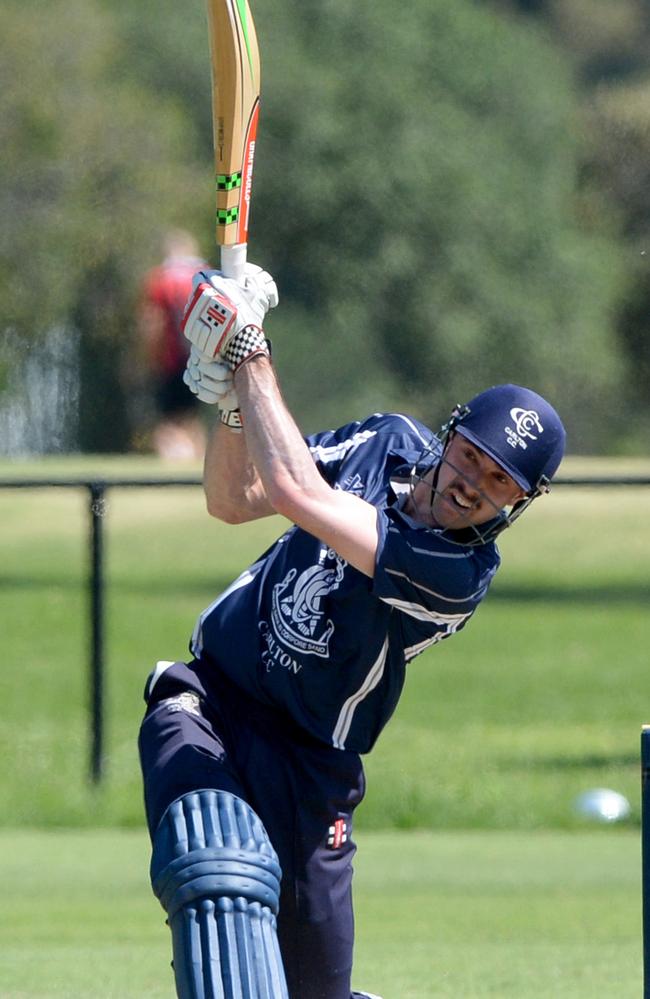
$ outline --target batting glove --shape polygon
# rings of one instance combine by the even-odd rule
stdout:
[[[206,360],[196,347],[192,345],[184,374],[183,380],[193,394],[205,403],[218,406],[220,410],[234,410],[238,408],[238,401],[236,392],[234,387],[232,371],[228,365],[219,361]]]
[[[242,424],[237,395],[233,381],[233,373],[227,364],[217,361],[206,360],[196,347],[192,345],[183,380],[193,394],[203,402],[218,407],[220,421],[234,431],[241,432]]]
[[[182,326],[184,334],[206,360],[219,360],[226,363],[232,372],[256,354],[270,354],[262,327],[266,313],[278,303],[277,288],[271,276],[255,265],[247,264],[242,285],[222,275],[219,271],[201,271],[194,277],[193,290],[185,310]]]

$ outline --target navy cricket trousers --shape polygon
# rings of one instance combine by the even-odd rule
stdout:
[[[291,999],[349,999],[354,931],[351,888],[354,847],[351,836],[353,810],[363,797],[365,786],[361,760],[357,753],[340,751],[309,738],[271,710],[244,697],[229,681],[211,678],[210,693],[197,680],[196,664],[174,663],[155,684],[141,728],[139,743],[148,826],[152,836],[167,806],[180,795],[203,788],[223,789],[241,797],[257,812],[278,855],[282,873],[278,934]]]

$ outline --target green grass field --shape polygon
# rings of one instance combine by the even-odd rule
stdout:
[[[502,999],[586,999],[604,995],[633,999],[641,994],[641,969],[637,838],[632,832],[574,833],[553,832],[521,833],[483,831],[450,833],[412,832],[365,833],[360,836],[355,883],[357,921],[355,986],[374,990],[388,999],[454,999],[476,997]],[[4,900],[0,912],[0,993],[4,999],[173,999],[168,933],[163,913],[146,884],[148,845],[144,834],[135,830],[16,832],[0,832],[0,870]]]
[[[366,764],[369,791],[358,813],[357,911],[358,915],[357,984],[392,999],[440,997],[633,997],[641,991],[638,729],[650,716],[647,650],[650,645],[648,488],[558,488],[502,538],[503,567],[488,599],[464,632],[414,661],[400,707]],[[232,529],[208,519],[199,489],[110,490],[105,523],[107,575],[107,776],[99,789],[89,786],[87,775],[87,515],[85,494],[58,490],[0,491],[0,528],[3,629],[0,850],[4,905],[0,909],[0,996],[15,999],[38,997],[172,997],[166,928],[146,881],[147,855],[135,745],[144,679],[155,659],[182,657],[197,613],[283,527],[277,519]],[[0,463],[2,475],[164,475],[180,471],[144,459],[49,459],[36,465]],[[571,807],[581,790],[610,786],[629,797],[633,815],[616,828],[588,828]],[[601,463],[573,460],[565,473],[602,472]],[[628,463],[607,470],[649,472],[648,464]]]

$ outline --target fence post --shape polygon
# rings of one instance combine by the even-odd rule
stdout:
[[[90,660],[89,693],[91,721],[90,744],[90,777],[93,783],[97,784],[101,781],[104,770],[104,585],[103,562],[103,522],[106,512],[106,502],[105,498],[106,486],[104,482],[89,482],[88,486],[89,492],[90,537],[89,597],[91,622],[90,641]]]
[[[642,916],[643,940],[644,998],[649,999],[650,995],[650,725],[644,725],[641,734],[641,810],[642,820],[641,839],[642,861]]]

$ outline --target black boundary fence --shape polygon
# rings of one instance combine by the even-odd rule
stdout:
[[[184,487],[198,488],[201,484],[200,478],[158,479],[99,479],[95,478],[45,479],[36,478],[22,480],[6,478],[0,480],[0,489],[38,490],[48,488],[85,490],[87,495],[88,527],[88,569],[87,584],[89,627],[88,678],[89,729],[88,738],[88,774],[92,784],[99,785],[104,774],[105,740],[105,713],[104,700],[105,678],[105,623],[104,526],[108,509],[106,495],[109,489]]]
[[[88,681],[89,727],[88,739],[89,751],[88,774],[92,784],[99,784],[104,774],[104,743],[105,721],[104,701],[105,653],[104,624],[105,620],[104,525],[107,515],[106,493],[112,489],[183,487],[198,488],[201,484],[200,478],[112,478],[26,479],[0,478],[0,489],[12,490],[17,489],[36,490],[48,488],[85,490],[87,494],[88,526],[88,574],[87,583],[89,620]],[[650,486],[650,476],[581,476],[577,477],[559,477],[553,481],[553,487],[605,487]]]

